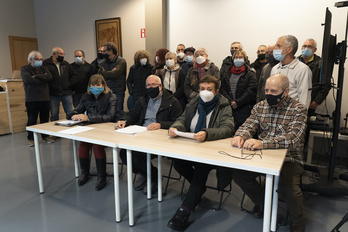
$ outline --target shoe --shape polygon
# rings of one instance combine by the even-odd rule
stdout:
[[[56,141],[51,137],[45,137],[47,138],[43,138],[43,142],[44,141],[47,143],[53,143]]]
[[[28,147],[34,147],[35,146],[34,141],[35,140],[28,140],[28,144],[27,142]]]
[[[82,172],[81,176],[79,178],[78,182],[78,186],[82,186],[83,185],[88,181],[89,177],[89,173],[84,173]]]
[[[180,207],[176,212],[172,218],[169,221],[167,225],[170,228],[174,230],[185,230],[188,226],[188,219],[190,215],[189,213],[185,212],[183,208]]]
[[[305,226],[304,222],[300,222],[296,223],[291,223],[289,228],[290,230],[290,232],[305,232]]]
[[[257,218],[263,218],[263,215],[264,211],[262,206],[256,205],[255,205],[252,212],[253,212],[253,215]]]
[[[134,190],[137,191],[143,190],[146,185],[147,181],[146,177],[139,173],[138,173],[136,177],[136,178],[133,188],[134,186]]]
[[[152,182],[151,185],[151,194],[153,194],[157,193],[158,189],[158,187],[157,180],[156,182]],[[147,184],[146,184],[143,189],[143,194],[146,195],[147,195]]]
[[[106,186],[106,176],[105,178],[103,177],[98,177],[97,182],[95,188],[96,191],[100,191],[101,190]]]

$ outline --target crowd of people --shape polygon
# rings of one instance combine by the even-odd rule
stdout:
[[[98,48],[97,57],[90,65],[85,59],[85,52],[77,49],[74,53],[74,62],[70,64],[64,60],[64,50],[59,47],[52,48],[52,57],[44,60],[40,52],[32,51],[28,57],[28,64],[20,68],[25,90],[25,101],[28,118],[27,126],[35,125],[39,115],[40,123],[59,120],[59,110],[61,102],[68,119],[91,123],[116,122],[116,129],[131,125],[145,126],[148,130],[167,129],[170,137],[177,137],[176,131],[192,132],[196,141],[201,142],[226,138],[231,138],[232,146],[251,150],[272,149],[288,149],[285,162],[280,175],[279,188],[279,195],[288,205],[290,217],[290,231],[305,231],[302,193],[300,187],[300,176],[303,171],[303,152],[306,129],[307,115],[314,115],[317,107],[325,100],[330,88],[319,84],[321,59],[316,53],[317,45],[314,39],[308,39],[303,43],[300,56],[295,56],[298,49],[298,40],[293,35],[286,35],[278,38],[275,44],[261,45],[257,48],[257,59],[251,64],[241,42],[233,42],[230,46],[231,56],[225,57],[219,69],[209,58],[208,51],[204,48],[187,47],[183,44],[178,44],[176,52],[163,48],[157,50],[152,65],[150,61],[150,53],[144,50],[137,51],[134,55],[134,64],[130,67],[127,79],[127,65],[125,59],[119,55],[115,45],[109,42]],[[255,204],[253,211],[255,217],[263,217],[264,190],[255,178],[260,174],[239,170],[233,170],[210,165],[174,159],[174,168],[191,184],[180,206],[168,223],[169,227],[175,230],[183,230],[187,228],[190,215],[198,204],[206,190],[206,183],[209,172],[213,169],[217,169],[218,189],[223,190],[233,179]],[[84,185],[89,179],[90,160],[89,151],[93,148],[96,162],[98,177],[95,188],[98,192],[106,186],[106,162],[105,147],[98,145],[81,142],[79,146],[79,155],[81,171],[78,185]],[[157,168],[151,165],[151,190],[146,190],[146,156],[135,154],[133,158],[133,172],[138,174],[133,188],[138,191],[157,193]],[[128,112],[123,110],[126,88],[130,94],[127,103]],[[28,131],[28,147],[34,146],[33,133]],[[43,134],[42,139],[48,143],[53,143],[57,139]],[[126,164],[125,151],[121,150],[121,160]]]

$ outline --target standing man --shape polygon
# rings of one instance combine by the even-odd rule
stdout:
[[[59,114],[60,102],[62,102],[63,107],[66,114],[73,110],[72,103],[72,89],[75,84],[77,84],[77,74],[73,70],[70,64],[63,59],[65,55],[63,49],[59,47],[54,47],[52,50],[52,56],[49,58],[43,61],[43,65],[47,67],[53,78],[49,83],[50,94],[51,114],[51,121],[55,121],[59,120]]]
[[[258,57],[250,66],[256,70],[256,75],[258,83],[260,78],[261,72],[263,68],[267,63],[266,55],[267,47],[266,45],[260,45],[257,50],[257,57]]]
[[[315,54],[317,47],[317,42],[313,39],[307,39],[304,43],[302,47],[301,54],[298,58],[302,62],[308,66],[312,72],[312,85],[311,102],[309,106],[308,112],[308,116],[313,116],[317,107],[325,100],[330,90],[330,78],[324,82],[328,85],[319,85],[320,77],[320,70],[322,62],[321,57]]]
[[[87,92],[87,88],[89,81],[90,77],[92,74],[91,65],[87,62],[85,60],[85,53],[81,50],[76,50],[74,53],[74,58],[75,62],[71,64],[71,65],[73,69],[77,74],[77,78],[78,80],[77,84],[73,87],[74,92],[72,96],[73,98],[73,104],[75,108],[78,106],[83,95],[83,94]]]
[[[311,91],[309,90],[312,86],[312,73],[308,66],[299,61],[299,59],[295,57],[296,52],[298,48],[298,41],[296,37],[291,35],[286,35],[279,38],[276,43],[273,53],[274,58],[280,62],[272,68],[271,72],[271,76],[275,74],[281,73],[288,77],[290,85],[289,86],[289,95],[291,98],[298,99],[300,103],[304,104],[308,108],[310,104],[311,96]]]
[[[181,66],[185,76],[187,75],[189,69],[193,67],[194,63],[196,62],[195,58],[194,53],[196,49],[192,47],[189,47],[184,50],[185,56],[185,63]]]
[[[233,61],[232,57],[235,51],[236,52],[238,50],[243,50],[243,45],[239,42],[232,42],[230,46],[230,52],[231,56],[227,56],[222,62],[222,64],[220,70],[220,75],[224,75],[229,73],[230,71],[230,67],[234,66],[233,65]]]
[[[118,55],[116,46],[113,43],[109,42],[104,45],[105,62],[101,63],[101,67],[99,71],[105,79],[108,86],[117,97],[116,102],[116,107],[118,112],[123,111],[123,107],[126,88],[126,73],[127,65],[125,59]]]
[[[94,61],[93,60],[91,64],[92,70],[92,75],[95,74],[97,74],[100,68],[101,64],[101,63],[105,61],[104,48],[104,46],[102,46],[98,48],[97,53],[97,57]]]
[[[231,141],[232,146],[250,150],[273,149],[288,149],[280,175],[278,192],[280,197],[285,201],[288,207],[290,216],[290,232],[304,232],[305,228],[303,212],[303,199],[302,192],[300,188],[300,177],[303,170],[303,159],[304,137],[306,128],[307,114],[307,110],[305,106],[298,101],[288,96],[289,92],[289,80],[284,74],[276,74],[267,79],[265,89],[266,101],[262,101],[254,106],[251,115],[237,131],[234,138]],[[255,217],[263,217],[264,194],[264,190],[255,178],[260,174],[243,170],[234,170],[234,180],[255,204],[253,211]],[[259,139],[253,138],[256,133]]]
[[[177,47],[176,51],[177,57],[177,62],[180,66],[185,63],[185,55],[184,51],[185,49],[185,45],[183,44],[178,44]]]

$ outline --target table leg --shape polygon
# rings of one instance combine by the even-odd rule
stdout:
[[[264,211],[263,228],[263,232],[269,232],[270,230],[271,209],[272,199],[272,193],[273,179],[273,175],[267,174],[266,177],[265,196],[264,207]]]
[[[40,150],[38,138],[38,134],[37,132],[33,132],[34,140],[35,150],[36,160],[37,168],[38,178],[39,186],[39,190],[41,194],[44,193],[43,181],[42,176],[41,164],[40,155]]]
[[[78,178],[79,176],[79,171],[77,157],[78,157],[77,150],[77,142],[76,140],[72,140],[73,142],[73,153],[74,159],[75,173],[75,177]]]
[[[314,136],[311,132],[310,130],[309,135],[308,144],[307,159],[307,164],[311,164],[312,160],[312,158],[313,150],[312,152],[314,140]]]
[[[161,169],[162,171],[161,162],[162,156],[158,155],[158,201],[161,202],[162,202],[162,178]]]
[[[134,226],[134,220],[133,201],[133,191],[132,172],[132,151],[127,149],[127,173],[128,191],[128,199],[129,217],[129,224],[130,226]],[[116,174],[117,176],[117,173],[113,174],[115,175]]]
[[[114,178],[114,182],[115,200],[115,208],[116,222],[120,222],[121,221],[120,210],[120,200],[119,181],[119,170],[118,166],[119,154],[119,148],[113,148],[113,160]]]
[[[274,176],[273,191],[273,200],[272,209],[271,214],[272,212],[271,221],[271,231],[274,232],[276,231],[277,222],[277,218],[278,202],[278,194],[277,189],[278,191],[279,176]]]
[[[151,181],[152,183],[151,176],[151,154],[147,153],[147,198],[150,199],[152,198],[151,187]]]

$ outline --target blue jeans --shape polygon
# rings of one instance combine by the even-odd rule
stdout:
[[[59,114],[60,102],[62,102],[63,107],[66,114],[71,111],[73,110],[72,103],[72,95],[64,95],[62,96],[50,96],[51,112],[51,121],[55,121],[59,120]]]
[[[123,106],[124,102],[125,92],[118,92],[114,93],[116,96],[116,108],[118,112],[121,111],[123,111]]]

